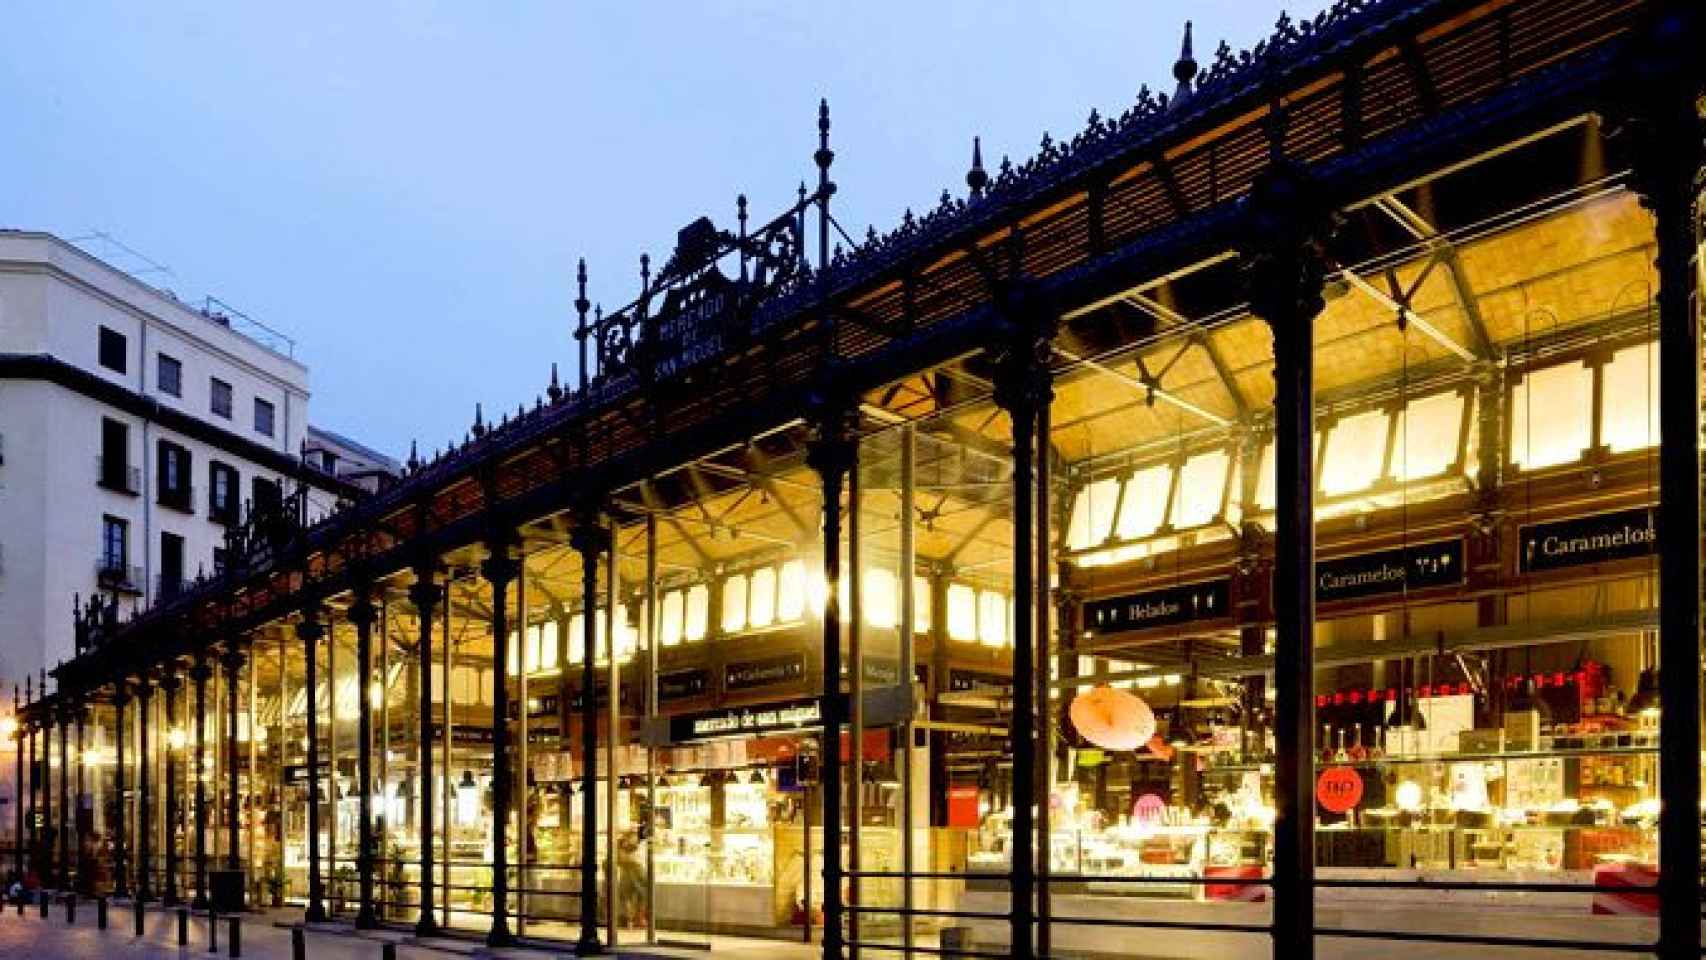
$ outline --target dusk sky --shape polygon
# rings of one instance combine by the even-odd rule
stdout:
[[[1183,21],[1194,19],[1197,60],[1208,64],[1220,39],[1244,49],[1266,36],[1283,5],[1275,0],[1117,1],[1113,2],[747,3],[24,3],[11,7],[0,43],[0,226],[47,230],[68,238],[102,230],[172,271],[164,274],[113,248],[91,250],[196,304],[208,293],[296,339],[296,356],[311,367],[311,420],[402,457],[415,437],[425,452],[464,432],[476,401],[508,411],[544,390],[552,360],[573,377],[573,264],[587,258],[591,298],[614,308],[637,293],[639,254],[666,259],[678,228],[702,214],[732,228],[736,194],[750,196],[755,220],[768,219],[811,176],[818,98],[832,106],[836,218],[854,235],[893,227],[905,208],[928,209],[944,187],[962,195],[972,136],[982,136],[987,163],[1029,157],[1045,130],[1064,140],[1080,130],[1089,111],[1123,112],[1142,84],[1170,92]],[[1321,2],[1289,7],[1311,17]]]

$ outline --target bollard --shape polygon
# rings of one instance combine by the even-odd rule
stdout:
[[[38,900],[40,917],[44,919],[48,917],[50,898],[45,889],[39,892]]]
[[[291,938],[292,954],[293,960],[305,960],[305,937],[303,928],[299,925],[292,928]]]
[[[134,917],[134,935],[140,937],[144,935],[145,931],[145,909],[143,901],[140,896],[133,899]]]
[[[218,950],[218,918],[216,913],[210,908],[207,914],[208,952],[217,954]]]
[[[66,923],[73,926],[76,922],[76,893],[66,894],[65,904]]]
[[[96,898],[97,920],[97,928],[105,931],[108,927],[108,899],[104,896]]]
[[[396,945],[394,942],[385,942],[382,946],[381,960],[397,960]]]
[[[25,911],[25,904],[26,898],[24,895],[20,895],[16,902],[17,913],[20,917],[24,915]]]
[[[188,942],[188,928],[189,912],[187,907],[181,906],[177,908],[178,933],[177,940],[179,946],[187,946]]]
[[[228,918],[229,924],[227,940],[228,944],[228,955],[232,958],[239,958],[241,954],[241,931],[240,916],[233,915]]]

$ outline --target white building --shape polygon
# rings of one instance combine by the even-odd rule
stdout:
[[[342,472],[304,468],[302,453],[310,446],[308,370],[299,362],[236,330],[221,315],[199,311],[53,236],[37,232],[0,231],[0,682],[5,688],[73,656],[73,605],[75,597],[119,598],[121,612],[153,604],[199,573],[213,573],[228,525],[242,518],[247,502],[274,498],[306,480],[310,520],[360,491]]]

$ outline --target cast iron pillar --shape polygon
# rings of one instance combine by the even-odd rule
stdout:
[[[579,508],[570,539],[571,546],[579,555],[582,567],[583,625],[583,673],[581,685],[581,740],[583,771],[581,795],[583,824],[581,876],[580,932],[576,948],[576,955],[602,954],[604,948],[598,938],[597,860],[597,706],[595,669],[598,581],[599,564],[611,545],[609,530],[602,521],[596,505],[587,504]]]
[[[813,400],[812,435],[807,452],[807,464],[819,475],[823,500],[823,576],[826,589],[823,622],[822,729],[820,751],[821,788],[823,799],[823,888],[824,920],[822,954],[825,960],[843,960],[845,943],[844,910],[841,887],[844,874],[841,855],[843,773],[839,738],[846,710],[841,690],[842,661],[840,597],[842,516],[842,499],[848,476],[857,466],[858,415],[852,404],[823,396]]]
[[[306,720],[306,751],[308,814],[308,883],[309,897],[304,917],[305,922],[323,922],[327,917],[324,904],[321,871],[320,828],[320,799],[321,779],[319,757],[317,657],[318,643],[326,631],[320,620],[321,611],[314,606],[304,610],[295,630],[303,643],[305,660]]]
[[[177,846],[177,829],[180,812],[177,770],[177,754],[180,747],[171,741],[180,733],[177,729],[177,692],[182,684],[174,666],[169,666],[161,682],[161,688],[165,697],[165,722],[168,737],[164,756],[165,796],[163,823],[165,866],[162,904],[169,907],[180,905],[178,874],[180,867]]]
[[[199,656],[191,671],[196,703],[194,722],[194,758],[191,774],[193,778],[194,856],[195,891],[191,904],[193,909],[206,910],[209,904],[207,886],[208,877],[207,839],[208,802],[205,779],[207,682],[213,671],[204,652]]]
[[[354,924],[357,929],[374,929],[379,925],[374,903],[374,862],[376,857],[371,804],[372,790],[372,709],[370,691],[372,683],[372,627],[376,617],[376,609],[372,602],[370,588],[365,585],[357,589],[346,618],[355,626],[357,636],[356,665],[358,713],[358,849],[359,905]]]
[[[15,828],[14,839],[14,875],[21,880],[25,875],[24,851],[25,847],[25,825],[24,812],[26,804],[24,799],[25,777],[25,767],[24,744],[27,727],[23,721],[18,686],[14,684],[12,713],[15,725],[15,767],[16,773],[14,797]]]
[[[1318,195],[1304,172],[1277,156],[1256,181],[1246,202],[1242,269],[1252,311],[1270,325],[1274,346],[1277,512],[1275,558],[1275,811],[1273,955],[1306,960],[1314,955],[1314,945],[1313,646],[1314,597],[1313,348],[1314,320],[1324,307],[1323,287],[1329,268],[1326,248],[1338,219]]]
[[[1014,589],[1013,631],[1013,711],[1011,733],[1013,764],[1013,840],[1010,926],[1013,958],[1020,960],[1036,957],[1038,872],[1036,849],[1037,745],[1037,619],[1036,602],[1038,525],[1038,449],[1038,424],[1052,400],[1052,379],[1049,368],[1053,321],[1030,306],[1018,305],[1010,319],[1009,341],[998,358],[994,400],[1011,418],[1014,456],[1012,569]]]
[[[128,897],[130,892],[127,872],[126,811],[126,749],[125,716],[129,697],[126,683],[121,681],[115,685],[113,698],[115,718],[114,740],[115,746],[115,797],[112,833],[114,869],[113,897]]]
[[[152,897],[151,863],[151,834],[149,732],[150,724],[149,709],[153,694],[152,682],[144,675],[136,684],[138,746],[136,804],[136,880],[135,899],[140,902]]]
[[[234,637],[228,640],[220,657],[220,664],[224,674],[224,685],[226,696],[226,722],[227,781],[226,812],[227,843],[225,870],[234,872],[241,869],[240,790],[240,771],[243,766],[238,739],[240,677],[243,660],[241,649]],[[238,883],[237,890],[240,897],[243,885]],[[251,717],[251,728],[256,718]]]
[[[493,903],[491,925],[486,938],[488,946],[498,947],[510,945],[514,939],[509,927],[509,858],[508,845],[512,775],[510,749],[508,672],[511,666],[508,662],[508,598],[510,586],[520,571],[520,563],[513,555],[516,537],[512,531],[499,530],[490,537],[487,545],[488,555],[481,565],[482,574],[492,588],[491,627],[494,656],[493,789]]]
[[[70,848],[70,837],[72,830],[69,777],[69,742],[72,720],[72,708],[63,701],[56,712],[59,731],[59,784],[57,836],[58,844],[57,889],[63,892],[72,890]]]
[[[409,589],[408,597],[415,609],[419,627],[418,658],[418,706],[420,719],[417,790],[420,796],[419,822],[420,892],[419,914],[415,928],[418,937],[438,936],[441,931],[435,917],[433,874],[434,809],[433,798],[433,725],[431,720],[433,611],[440,599],[440,589],[434,579],[436,562],[426,561],[416,565],[414,571],[415,581]]]
[[[73,821],[77,826],[77,842],[75,856],[75,868],[76,878],[74,888],[76,892],[92,896],[94,879],[91,860],[92,852],[94,816],[87,787],[87,765],[85,761],[85,728],[88,717],[87,709],[80,706],[74,711],[76,772],[75,787],[76,802],[73,811]],[[85,808],[90,810],[88,833],[83,828],[82,812]]]
[[[1697,959],[1701,954],[1700,825],[1701,620],[1700,321],[1694,306],[1702,161],[1706,160],[1703,85],[1699,56],[1706,39],[1702,15],[1693,3],[1659,3],[1640,44],[1625,98],[1635,139],[1635,184],[1642,203],[1654,215],[1657,246],[1660,410],[1659,571],[1660,782],[1666,799],[1659,816],[1660,957]]]

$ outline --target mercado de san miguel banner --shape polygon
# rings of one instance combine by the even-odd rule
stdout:
[[[1653,555],[1656,544],[1656,510],[1650,506],[1552,522],[1527,525],[1519,529],[1518,571],[1522,573],[1539,572],[1609,561]]]

